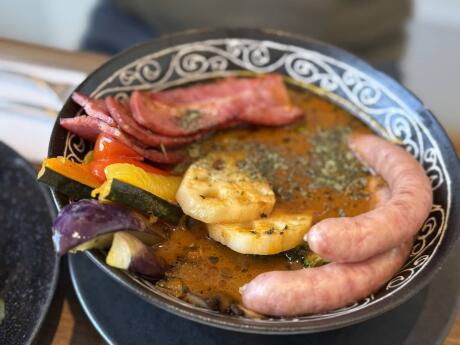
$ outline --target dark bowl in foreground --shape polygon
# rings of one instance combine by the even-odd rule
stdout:
[[[124,99],[132,90],[161,89],[224,76],[237,75],[242,72],[283,74],[308,90],[330,100],[360,119],[378,134],[386,138],[399,141],[421,162],[432,182],[434,193],[434,203],[431,213],[415,240],[411,256],[398,273],[377,293],[348,307],[322,314],[294,318],[257,320],[225,315],[193,306],[159,291],[149,281],[106,266],[102,255],[96,251],[86,253],[102,270],[149,303],[180,316],[209,325],[242,332],[284,334],[317,332],[341,327],[365,320],[390,310],[410,298],[431,280],[445,261],[459,236],[460,206],[460,186],[459,161],[446,134],[430,111],[412,93],[395,81],[347,52],[320,42],[276,31],[239,29],[225,30],[191,31],[163,37],[148,43],[136,46],[116,56],[96,70],[75,90],[97,98],[111,95]],[[80,161],[91,146],[60,127],[57,120],[50,142],[49,156],[63,155]],[[80,113],[80,108],[69,98],[59,114],[59,118],[72,117]],[[61,195],[53,193],[56,205],[59,209],[69,201]]]

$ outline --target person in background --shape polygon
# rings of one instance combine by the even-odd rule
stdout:
[[[405,24],[411,13],[411,0],[233,0],[229,1],[209,0],[189,0],[185,1],[171,0],[100,0],[92,16],[90,24],[82,43],[83,49],[110,54],[115,54],[135,44],[150,40],[159,35],[195,28],[267,28],[281,30],[318,39],[343,48],[365,59],[374,65],[397,78],[399,74],[397,63],[404,49]]]

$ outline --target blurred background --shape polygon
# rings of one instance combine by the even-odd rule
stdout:
[[[1,1],[0,44],[0,139],[12,145],[29,159],[38,160],[45,154],[53,117],[73,87],[79,83],[87,73],[109,56],[132,45],[149,39],[161,34],[189,28],[221,26],[271,27],[314,37],[342,47],[362,57],[399,80],[417,94],[436,115],[452,137],[460,141],[459,110],[457,96],[460,77],[460,0],[311,0],[267,0],[263,1],[234,0],[230,2],[210,0],[192,0],[185,2],[170,0],[145,1],[141,0],[15,0]],[[25,135],[38,139],[35,145],[19,143],[13,127],[23,128],[32,117],[33,124]],[[104,55],[66,53],[56,50],[44,50],[42,46],[74,51],[88,51]],[[28,48],[5,39],[37,44]],[[33,83],[25,79],[31,74],[35,77]],[[30,67],[36,63],[40,68]]]

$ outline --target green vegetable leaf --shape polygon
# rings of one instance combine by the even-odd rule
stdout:
[[[303,266],[306,267],[318,267],[328,263],[327,261],[322,258],[317,254],[311,251],[304,257],[303,264]]]
[[[306,268],[311,267],[318,267],[328,263],[327,261],[322,258],[317,254],[310,250],[307,245],[302,244],[293,249],[289,250],[290,251],[285,252],[285,256],[287,257],[289,261],[294,262],[298,262],[302,264],[302,266]]]

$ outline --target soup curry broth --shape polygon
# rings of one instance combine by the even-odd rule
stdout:
[[[188,146],[188,161],[177,168],[181,172],[185,171],[187,165],[210,152],[243,152],[247,158],[268,181],[277,196],[273,213],[306,213],[312,216],[312,225],[325,218],[359,215],[374,207],[376,201],[372,191],[383,182],[380,178],[373,176],[354,155],[345,142],[350,134],[371,132],[364,124],[343,110],[325,100],[304,91],[290,90],[291,100],[305,112],[304,120],[283,128],[255,127],[231,129],[219,132],[204,141]],[[312,254],[305,245],[277,255],[247,255],[238,253],[209,238],[204,224],[188,219],[173,230],[169,239],[157,251],[172,267],[157,284],[160,289],[173,296],[186,299],[191,295],[200,297],[210,305],[215,299],[217,308],[228,312],[228,307],[235,302],[241,304],[239,288],[261,273],[276,270],[293,270],[325,263],[318,257]]]

